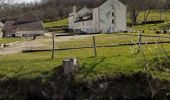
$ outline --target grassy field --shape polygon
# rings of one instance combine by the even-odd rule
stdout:
[[[97,56],[95,59],[93,49],[82,49],[76,50],[56,51],[55,54],[55,59],[51,61],[51,52],[46,52],[26,53],[22,53],[11,55],[0,55],[0,79],[19,78],[29,78],[35,78],[40,77],[45,78],[51,75],[53,70],[62,64],[62,59],[70,57],[75,57],[79,59],[81,63],[84,67],[77,76],[81,79],[88,78],[94,78],[100,75],[107,74],[111,75],[115,75],[120,73],[131,74],[139,71],[143,71],[145,64],[144,58],[145,59],[150,69],[149,71],[156,77],[162,79],[166,79],[170,80],[170,69],[164,69],[164,71],[160,71],[153,68],[160,66],[163,61],[161,58],[167,58],[164,50],[165,49],[168,55],[170,54],[169,49],[170,51],[170,44],[157,45],[156,43],[153,45],[146,45],[142,46],[143,52],[136,54],[138,45],[130,46],[125,46],[105,48],[97,48]],[[121,43],[131,43],[138,42],[138,37],[133,35],[137,35],[139,33],[118,33],[116,34],[101,34],[96,36],[96,41],[97,45],[109,45]],[[59,41],[55,43],[58,48],[68,48],[86,46],[92,46],[92,38],[91,36],[87,38],[77,39],[72,39],[65,41]],[[140,30],[145,30],[145,33],[141,33],[144,35],[148,35],[157,36],[153,31],[147,31],[151,28],[155,28],[159,29],[163,26],[168,26],[169,21],[161,24],[156,25],[140,25],[132,27],[133,29]],[[64,26],[68,24],[68,20],[64,18],[64,20],[52,22],[48,22],[44,24],[45,28],[49,27],[53,27]],[[142,38],[142,42],[146,43],[149,42],[159,41],[159,38],[146,37]],[[11,42],[20,41],[20,39],[13,39],[3,38],[5,39],[0,39],[0,43],[7,43]],[[159,16],[158,13],[153,12],[151,14],[149,19],[152,18],[151,16]],[[157,57],[160,63],[160,65],[152,61]],[[161,41],[170,41],[170,38],[161,38]],[[169,37],[169,34],[159,34],[160,36]],[[141,14],[138,20],[142,20],[142,16]],[[50,45],[51,41],[45,42]],[[167,15],[170,16],[170,14]]]
[[[62,20],[50,22],[45,22],[44,24],[44,28],[54,27],[67,26],[68,24],[68,19],[64,19]]]
[[[18,41],[22,41],[22,38],[0,38],[0,44],[10,43]]]
[[[62,60],[65,58],[71,57],[75,57],[79,59],[81,63],[84,67],[78,75],[78,78],[94,78],[99,75],[107,74],[111,75],[115,75],[120,73],[131,74],[138,71],[143,71],[144,67],[144,60],[142,53],[136,54],[137,50],[137,46],[136,45],[132,46],[123,46],[119,47],[103,48],[97,48],[97,53],[98,55],[95,59],[93,49],[82,49],[76,50],[56,51],[55,54],[55,58],[54,60],[50,60],[51,56],[51,52],[46,52],[26,53],[22,53],[11,55],[0,55],[0,78],[2,79],[15,78],[29,78],[35,78],[40,77],[45,78],[51,75],[52,70],[53,70],[62,64]],[[149,67],[157,67],[157,65],[153,66],[154,64],[149,62],[157,56],[162,57],[160,56],[165,56],[165,55],[162,50],[162,45],[158,45],[154,44],[156,45],[147,45],[143,46],[143,50],[145,54],[145,60],[146,58],[149,65]],[[170,77],[169,69],[166,69],[165,73],[164,71],[150,70],[153,75],[162,79],[169,79]],[[71,46],[71,42],[70,41],[66,42],[62,42],[64,43],[60,46],[65,46],[69,47]],[[170,48],[169,44],[164,44],[164,49],[169,53]],[[120,40],[122,44],[124,42],[128,42],[128,40],[122,40],[125,38],[129,38],[127,37],[121,37],[117,40]],[[111,34],[102,34],[104,35],[100,35],[97,37],[111,37]],[[82,40],[77,40],[74,45],[82,45],[80,41]],[[111,40],[106,40],[100,41],[103,39],[101,39],[97,41],[100,42],[107,42]]]
[[[165,29],[163,28],[168,29],[170,28],[170,12],[165,12],[161,14],[161,19],[160,17],[160,13],[157,11],[151,11],[151,13],[149,15],[147,20],[149,21],[164,20],[165,20],[165,23],[155,24],[157,25],[153,24],[147,25],[148,24],[144,25],[140,25],[134,26],[131,28],[138,30],[143,30],[148,33],[152,33],[154,32],[150,29],[155,29],[159,30],[160,29]],[[139,14],[137,21],[139,22],[143,21],[144,12],[143,12]],[[130,23],[130,20],[129,21]]]
[[[161,13],[161,19],[160,16],[160,12],[158,11],[151,11],[149,15],[147,20],[151,21],[152,20],[170,20],[170,12],[165,12]],[[144,12],[141,12],[139,15],[137,20],[138,22],[143,21],[144,17],[143,19],[144,15]]]
[[[95,35],[96,41],[96,45],[99,46],[106,46],[118,44],[125,44],[130,43],[135,44],[133,43],[138,43],[139,39],[138,34],[136,33],[116,33],[112,34],[101,34]],[[56,39],[55,37],[56,42],[55,43],[56,47],[61,49],[66,48],[74,48],[85,47],[89,47],[93,46],[93,35],[89,35],[87,36],[73,36],[67,37],[65,38],[69,38],[68,39],[64,41],[59,41],[63,39],[61,39],[57,37]],[[142,35],[155,36],[161,36],[161,38],[157,37],[147,37],[143,36],[142,39],[142,41],[143,43],[156,42],[154,43],[158,42],[162,42],[160,41],[165,42],[170,41],[170,37],[169,34],[152,34],[142,33]],[[51,41],[50,40],[52,39],[46,38],[48,39],[43,39],[43,42],[48,45],[51,45]],[[165,37],[167,38],[164,38]]]

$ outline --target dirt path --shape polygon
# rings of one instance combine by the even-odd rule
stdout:
[[[14,54],[22,52],[22,50],[24,50],[28,48],[37,48],[46,47],[46,45],[42,43],[40,42],[42,41],[36,40],[32,41],[27,41],[19,42],[15,43],[8,47],[2,48],[0,50],[0,55],[10,54]]]
[[[51,42],[51,39],[50,38],[46,39],[41,38],[39,39],[38,39],[30,41],[24,41],[13,43],[11,46],[3,48],[0,48],[0,55],[13,54],[19,53],[23,51],[23,50],[30,49],[43,49],[52,47],[44,42]],[[55,37],[57,38],[54,40],[59,41],[61,42],[62,41],[68,41],[72,39],[83,39],[89,37],[89,35],[85,35],[87,36],[67,36]]]

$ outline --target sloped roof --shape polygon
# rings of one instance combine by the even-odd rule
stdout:
[[[6,33],[12,33],[16,32],[16,26],[17,28],[16,23],[16,21],[6,21],[4,25],[2,30]]]
[[[3,28],[3,32],[6,33],[15,33],[17,31],[42,31],[43,29],[43,22],[37,17],[31,13],[26,13],[28,14],[25,14],[16,21],[6,21],[4,26]]]
[[[97,0],[95,4],[94,3],[94,8],[101,6],[101,5],[107,1],[109,0]]]
[[[107,1],[109,0],[97,0],[93,5],[93,6],[89,8],[87,7],[86,6],[77,8],[76,12],[77,11],[78,12],[83,9],[86,8],[90,10],[93,10],[91,9],[96,8],[100,6]]]
[[[43,26],[42,21],[36,21],[38,22],[33,22],[20,24],[17,24],[17,31],[42,31],[43,30]]]

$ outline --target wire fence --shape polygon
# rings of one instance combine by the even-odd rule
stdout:
[[[100,50],[98,49],[104,48],[117,49],[119,52],[119,49],[114,47],[120,47],[124,48],[124,47],[129,48],[131,49],[124,49],[130,51],[125,51],[131,54],[129,55],[134,55],[140,59],[138,60],[142,60],[144,66],[144,70],[148,70],[148,68],[153,68],[148,66],[157,66],[158,69],[162,69],[163,67],[161,66],[165,66],[169,68],[170,64],[170,59],[168,54],[170,47],[169,45],[170,41],[170,37],[166,36],[162,36],[158,34],[153,36],[147,35],[137,34],[139,35],[131,34],[101,34],[99,35],[91,35],[73,36],[59,37],[53,38],[54,40],[52,43],[52,38],[43,38],[43,41],[48,45],[50,45],[43,49],[37,48],[33,48],[33,46],[23,51],[24,52],[32,52],[49,51],[56,50],[55,51],[55,52],[60,51],[66,50],[69,51],[77,49],[79,50],[89,48],[93,54],[90,56],[94,56],[97,57],[99,53],[100,55],[102,54]],[[53,44],[54,48],[52,50],[52,46]],[[52,55],[52,59],[53,57],[54,59],[54,55]],[[55,54],[53,51],[53,53],[51,54]]]
[[[139,49],[141,45],[157,44],[163,44],[170,43],[170,37],[166,36],[154,35],[154,36],[138,34],[139,35],[131,34],[102,34],[100,35],[90,35],[74,36],[56,37],[54,40],[54,49],[57,50],[70,50],[77,49],[90,48],[94,48],[94,50],[97,48],[108,47],[125,46],[133,46],[138,45]],[[52,45],[52,39],[50,38],[43,39],[45,38],[43,38],[41,42],[43,42],[45,45],[42,46],[36,42],[32,42],[28,44],[31,45],[27,47],[23,52],[28,52],[51,51]]]

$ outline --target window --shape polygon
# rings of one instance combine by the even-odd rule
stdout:
[[[112,19],[112,24],[114,24],[114,19]]]
[[[115,16],[113,11],[112,13],[112,17],[114,17]]]

